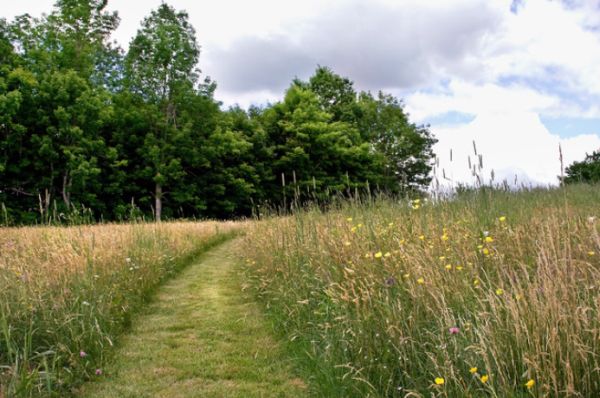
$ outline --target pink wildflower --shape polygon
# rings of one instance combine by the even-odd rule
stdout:
[[[456,334],[458,334],[460,331],[461,330],[457,327],[452,327],[450,328],[449,329],[449,333],[453,335]]]

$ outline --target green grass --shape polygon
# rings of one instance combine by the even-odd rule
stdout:
[[[186,267],[201,253],[233,237],[240,229],[237,224],[206,222],[202,223],[178,223],[82,226],[74,227],[0,228],[0,397],[65,397],[77,386],[95,376],[96,369],[103,367],[112,356],[112,347],[129,327],[132,317],[142,309],[153,296],[156,288]]]
[[[316,209],[299,212],[292,217],[271,219],[251,225],[244,242],[248,282],[288,342],[290,352],[301,357],[306,379],[315,389],[315,395],[323,397],[543,397],[600,397],[600,187],[582,185],[562,189],[515,192],[487,189],[465,194],[453,200],[433,202],[386,199],[342,204],[339,208],[324,213]],[[459,333],[449,333],[456,326]]]
[[[250,297],[240,287],[239,270],[234,254],[235,242],[228,242],[204,255],[177,277],[160,288],[154,300],[145,310],[143,314],[135,319],[130,333],[124,337],[115,354],[113,363],[107,366],[96,380],[83,386],[78,396],[91,398],[192,397],[302,397],[305,393],[305,383],[293,376],[291,365],[272,336],[272,329]]]

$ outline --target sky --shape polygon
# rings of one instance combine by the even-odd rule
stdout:
[[[561,146],[565,166],[600,148],[600,1],[594,0],[346,0],[252,0],[171,0],[168,4],[187,11],[201,47],[200,69],[218,83],[216,98],[225,105],[262,105],[280,100],[293,78],[307,79],[318,65],[330,67],[337,73],[350,78],[358,90],[384,91],[401,98],[412,122],[427,125],[439,142],[433,147],[438,159],[435,173],[436,181],[443,185],[475,182],[469,166],[476,163],[475,149],[482,158],[482,177],[489,182],[493,171],[494,181],[533,185],[556,184],[561,171],[559,152]],[[126,49],[142,19],[160,4],[161,0],[109,0],[109,9],[118,11],[122,21],[113,38]],[[24,12],[36,16],[51,10],[54,0],[1,0],[0,16],[9,19]]]

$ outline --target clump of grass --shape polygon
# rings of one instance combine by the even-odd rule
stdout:
[[[429,202],[423,199],[408,201],[376,200],[371,202],[347,204],[332,212],[302,211],[291,217],[254,223],[245,241],[248,280],[306,364],[309,374],[321,396],[367,396],[372,397],[411,396],[514,396],[600,396],[600,237],[597,217],[600,194],[598,187],[580,186],[557,190],[532,190],[518,193],[491,189],[467,193],[453,200]]]
[[[63,396],[79,383],[87,379],[102,376],[102,368],[116,336],[128,326],[131,316],[163,280],[170,277],[200,252],[222,241],[239,229],[239,224],[206,222],[85,226],[64,228],[60,227],[10,228],[0,229],[0,395],[21,397],[38,396]]]

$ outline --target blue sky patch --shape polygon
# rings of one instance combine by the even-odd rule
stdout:
[[[594,134],[600,137],[600,118],[586,118],[564,117],[553,117],[540,115],[540,120],[552,134],[558,135],[563,138],[572,137],[583,134]]]
[[[449,111],[449,112],[431,117],[424,120],[424,124],[428,124],[434,126],[453,126],[465,124],[469,123],[474,120],[476,115],[472,114],[454,111]]]

